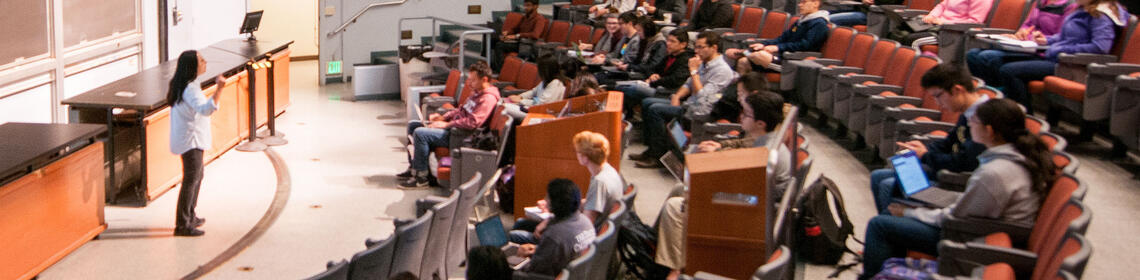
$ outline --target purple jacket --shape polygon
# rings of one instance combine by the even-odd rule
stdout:
[[[1116,5],[1117,16],[1104,12],[1100,17],[1094,17],[1083,9],[1079,9],[1067,17],[1064,22],[1060,33],[1048,37],[1047,41],[1050,48],[1044,53],[1047,59],[1055,61],[1060,53],[1081,53],[1108,54],[1112,47],[1115,35],[1127,25],[1129,15],[1122,6]]]
[[[1074,0],[1043,0],[1039,2],[1045,3],[1044,8],[1038,3],[1034,3],[1032,8],[1020,28],[1024,29],[1032,27],[1047,36],[1051,36],[1059,32],[1064,19],[1079,7]]]

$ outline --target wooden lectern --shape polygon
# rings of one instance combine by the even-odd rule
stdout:
[[[695,153],[686,156],[690,186],[686,206],[687,216],[685,240],[686,256],[686,270],[691,272],[702,271],[737,279],[748,279],[767,258],[766,249],[766,203],[767,199],[766,168],[769,153],[767,148],[759,147],[707,153]]]
[[[578,184],[584,194],[589,185],[590,176],[586,168],[579,165],[575,151],[571,142],[574,135],[582,131],[591,131],[604,134],[610,143],[610,153],[607,161],[616,169],[620,169],[622,126],[622,93],[612,91],[607,93],[578,97],[531,107],[522,124],[517,128],[516,139],[515,173],[514,214],[517,219],[525,216],[524,207],[531,206],[537,201],[545,197],[547,184],[554,178],[567,178]],[[568,101],[570,105],[565,115],[558,117]]]

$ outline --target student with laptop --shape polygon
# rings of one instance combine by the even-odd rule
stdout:
[[[784,101],[780,95],[769,92],[759,92],[747,96],[742,102],[744,109],[740,114],[741,123],[748,136],[744,141],[731,140],[722,142],[708,141],[700,143],[700,152],[708,152],[737,148],[766,146],[769,140],[768,135],[775,130],[783,120],[783,109]],[[659,215],[658,230],[658,241],[655,259],[657,263],[670,268],[671,272],[668,279],[677,279],[684,264],[684,231],[686,214],[684,210],[685,199],[681,196],[668,197]],[[780,195],[772,199],[779,201],[784,191],[794,182],[791,172],[791,157],[790,150],[782,144],[779,151],[779,157],[775,173],[777,186],[770,186],[777,189]],[[742,143],[750,143],[750,146],[737,146]]]
[[[944,0],[939,3],[927,14],[921,17],[922,23],[930,24],[936,26],[945,24],[960,23],[984,23],[993,5],[994,0]],[[916,30],[902,38],[895,38],[905,45],[912,45],[915,49],[919,49],[920,45],[937,44],[937,29],[927,29],[925,30]]]
[[[1016,102],[1006,99],[993,99],[982,104],[968,120],[972,138],[988,149],[978,157],[982,164],[973,172],[965,191],[957,201],[949,206],[940,208],[912,207],[897,203],[890,204],[884,213],[871,219],[868,224],[863,259],[864,272],[859,279],[868,279],[880,271],[883,263],[890,257],[902,257],[906,251],[912,250],[937,256],[937,245],[940,240],[941,221],[946,216],[983,218],[1023,224],[1031,228],[1041,204],[1055,179],[1054,167],[1051,160],[1051,152],[1041,139],[1027,130],[1024,121],[1025,115]]]
[[[929,96],[934,96],[943,111],[962,112],[956,125],[944,139],[936,140],[925,145],[919,141],[897,142],[900,148],[913,151],[928,174],[935,174],[941,170],[956,172],[965,172],[974,170],[978,165],[977,156],[985,150],[984,146],[971,140],[971,135],[967,125],[967,119],[975,113],[977,106],[988,100],[988,96],[977,91],[972,78],[963,68],[949,64],[941,64],[927,71],[921,79],[921,85]],[[871,189],[876,208],[881,214],[894,197],[901,197],[900,187],[897,183],[896,173],[891,167],[872,171],[870,175]]]
[[[549,209],[555,216],[545,222],[545,230],[538,230],[539,244],[521,244],[517,253],[519,257],[529,257],[530,261],[518,270],[522,272],[546,275],[554,277],[594,241],[596,234],[594,227],[588,218],[579,211],[579,206],[581,197],[578,186],[570,180],[561,178],[552,180],[548,185],[546,201],[549,201]]]

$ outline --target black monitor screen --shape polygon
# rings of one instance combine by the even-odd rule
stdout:
[[[259,11],[248,12],[245,16],[239,33],[251,33],[258,30],[261,19],[263,12],[262,10],[257,10]]]

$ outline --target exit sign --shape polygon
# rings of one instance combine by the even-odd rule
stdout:
[[[327,71],[327,75],[337,75],[342,73],[342,61],[329,61],[328,64]]]

